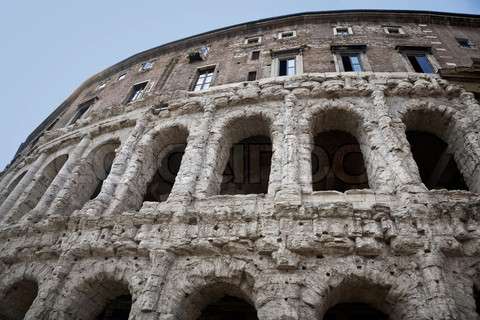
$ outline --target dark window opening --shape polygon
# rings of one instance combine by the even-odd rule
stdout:
[[[477,315],[478,313],[480,316],[480,291],[475,285],[473,288],[473,292],[475,303]]]
[[[434,70],[426,55],[427,54],[408,54],[407,57],[412,66],[415,71],[415,72],[422,73],[434,73]]]
[[[420,131],[410,130],[406,132],[408,141],[409,141],[413,157],[417,164],[422,181],[428,189],[468,190],[463,177],[459,170],[452,154],[448,149],[448,144],[433,134]]]
[[[72,119],[71,118],[70,124],[72,124],[76,123],[79,119],[83,117],[86,112],[93,106],[98,99],[97,97],[96,97],[82,103],[78,106],[77,111]]]
[[[339,35],[348,35],[349,33],[349,29],[345,27],[337,27],[336,30],[336,34]]]
[[[101,191],[104,182],[108,176],[110,172],[116,155],[115,152],[109,152],[101,159],[102,163],[101,163],[100,167],[98,167],[96,171],[97,184],[95,189],[93,193],[90,197],[90,200],[94,199],[98,196]]]
[[[256,80],[257,74],[257,72],[256,71],[252,71],[248,73],[248,77],[247,79],[248,81],[252,81]]]
[[[281,38],[285,38],[292,37],[294,36],[294,32],[292,31],[287,31],[289,32],[285,32],[281,33]]]
[[[346,132],[337,130],[332,130],[320,133],[315,138],[312,153],[312,181],[313,191],[332,190],[343,192],[350,189],[369,189],[368,178],[363,158],[358,141],[354,136]]]
[[[344,71],[347,72],[359,72],[363,71],[360,59],[360,55],[357,53],[352,53],[350,54],[342,54],[341,57],[343,65]]]
[[[25,316],[36,297],[38,293],[38,288],[37,284],[33,281],[27,280],[23,280],[16,283],[10,288],[6,292],[4,296],[0,296],[0,319],[18,320],[22,320]]]
[[[263,136],[254,136],[243,140],[233,145],[230,152],[230,157],[223,173],[223,177],[222,181],[220,194],[264,194],[268,193],[268,186],[270,173],[272,153],[272,145],[269,137]]]
[[[131,295],[127,294],[128,295],[123,295],[119,296],[112,300],[108,302],[100,315],[95,319],[100,320],[128,320],[132,304],[132,299]]]
[[[214,68],[210,68],[208,69],[204,69],[199,71],[197,77],[193,91],[198,91],[202,90],[207,89],[210,87],[213,80]]]
[[[251,60],[258,60],[260,55],[260,51],[253,51],[251,54]]]
[[[133,86],[130,94],[127,99],[127,103],[134,102],[141,99],[144,95],[148,82],[142,82],[144,83],[140,83]]]
[[[389,34],[400,34],[400,28],[398,27],[387,27],[387,30]]]
[[[295,75],[296,73],[296,63],[295,58],[288,58],[286,59],[280,59],[279,62],[279,76],[286,76]]]
[[[181,144],[175,146],[161,161],[158,169],[155,173],[147,189],[147,192],[144,198],[144,201],[157,202],[161,202],[166,201],[173,187],[177,175],[179,171],[182,159],[187,145]]]
[[[200,316],[197,320],[258,320],[257,313],[254,307],[248,303],[241,299],[227,295],[204,308]]]
[[[328,310],[323,319],[324,320],[387,320],[390,318],[388,316],[372,307],[367,304],[361,303],[340,303]]]
[[[472,48],[472,44],[469,39],[463,38],[456,38],[457,41],[460,47],[465,48]]]
[[[247,44],[256,44],[260,42],[260,38],[259,37],[256,37],[252,38],[248,38],[247,40]]]

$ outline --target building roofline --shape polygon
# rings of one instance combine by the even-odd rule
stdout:
[[[136,62],[146,59],[151,55],[163,50],[167,50],[178,45],[186,44],[190,41],[198,41],[205,37],[211,36],[219,33],[230,32],[236,29],[248,29],[257,27],[262,24],[264,24],[297,18],[329,16],[345,16],[353,14],[357,17],[359,13],[379,15],[398,15],[410,19],[420,18],[422,19],[436,17],[451,19],[472,19],[480,25],[480,15],[474,14],[454,13],[433,11],[411,10],[392,10],[370,9],[354,9],[350,10],[309,11],[283,15],[244,22],[223,27],[204,32],[169,42],[163,44],[137,53],[95,74],[86,80],[66,99],[43,121],[33,131],[19,147],[12,162],[16,159],[19,154],[24,150],[26,146],[37,138],[45,128],[59,116],[80,94],[84,89],[99,79],[106,76],[110,73],[114,73],[119,71]]]

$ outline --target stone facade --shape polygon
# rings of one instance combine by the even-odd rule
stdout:
[[[480,258],[480,106],[473,93],[434,74],[415,73],[398,47],[425,48],[435,70],[468,65],[480,55],[474,44],[480,45],[479,16],[417,12],[351,11],[301,14],[234,26],[171,43],[136,55],[88,79],[34,134],[0,177],[0,319],[96,319],[115,297],[131,295],[130,319],[197,320],[207,306],[226,296],[238,297],[254,307],[260,320],[323,319],[329,309],[341,303],[364,303],[382,312],[390,319],[479,320]],[[365,166],[369,189],[315,190],[312,186],[312,153],[316,134],[336,129],[356,138]],[[260,194],[222,194],[222,177],[233,145],[251,136],[267,136],[271,143],[271,161],[267,190]],[[412,153],[406,130],[431,133],[445,142],[468,190],[428,189]],[[150,182],[172,146],[183,146],[181,163],[165,201],[144,201]],[[361,45],[364,72],[340,72],[335,47],[356,48]],[[288,52],[301,56],[302,71],[292,76],[271,76],[276,55]],[[215,65],[213,84],[207,91],[191,91],[198,70]],[[149,79],[143,98],[127,102],[131,87]],[[95,103],[74,124],[71,120],[81,104],[94,98]],[[352,29],[354,34],[338,37],[331,29],[342,25]],[[454,37],[470,38],[474,48],[459,48]],[[403,34],[387,34],[384,30],[386,25],[401,26]],[[280,32],[295,30],[295,37],[278,39]],[[257,71],[257,81],[245,81],[249,71]],[[145,61],[154,61],[152,69],[139,70]],[[260,43],[249,44],[246,38],[262,36]],[[250,60],[251,51],[260,51],[259,60]],[[200,51],[198,62],[189,58]],[[208,54],[198,49],[208,46]]]

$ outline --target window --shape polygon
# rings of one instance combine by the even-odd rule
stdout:
[[[258,37],[254,37],[246,38],[245,40],[245,44],[257,44],[261,43],[261,37],[257,36]]]
[[[347,35],[353,34],[352,28],[348,27],[336,27],[332,30],[334,30],[334,35],[344,36]]]
[[[257,76],[257,72],[256,71],[252,71],[248,73],[247,81],[255,81]]]
[[[295,37],[296,35],[296,31],[283,31],[285,32],[281,32],[278,34],[278,38],[281,39]]]
[[[260,51],[253,51],[251,54],[251,60],[258,60],[260,55]]]
[[[144,95],[148,82],[147,80],[146,82],[144,82],[134,85],[129,96],[128,97],[126,102],[128,103],[137,101],[141,99]]]
[[[120,74],[117,80],[117,81],[121,81],[122,80],[126,77],[126,73],[122,73],[124,74]]]
[[[341,58],[343,66],[343,70],[346,72],[351,72],[351,71],[355,72],[359,72],[363,71],[363,70],[360,59],[360,54],[358,53],[349,53],[347,54],[341,54]]]
[[[404,32],[402,28],[397,26],[385,26],[384,29],[385,33],[390,34],[404,34]]]
[[[96,90],[100,90],[106,87],[107,83],[106,82],[102,82],[104,83],[99,84],[96,89]]]
[[[146,62],[142,63],[141,67],[139,71],[146,71],[152,69],[154,64],[153,62],[149,61],[150,62]]]
[[[460,47],[465,48],[472,48],[472,44],[469,39],[463,38],[456,38],[457,41]]]
[[[85,114],[90,108],[92,106],[93,106],[98,99],[97,97],[96,97],[82,103],[79,105],[75,114],[69,123],[69,124],[73,124],[77,122],[80,118],[82,118]]]
[[[407,57],[415,72],[422,73],[434,73],[434,69],[425,53],[418,53],[414,54],[406,54]]]
[[[295,75],[296,73],[296,63],[295,58],[287,58],[285,59],[280,59],[279,62],[279,76],[286,76]]]
[[[213,80],[214,68],[209,68],[207,69],[199,70],[198,75],[193,91],[199,91],[204,90],[209,88]]]

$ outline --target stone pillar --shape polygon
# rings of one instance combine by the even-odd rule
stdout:
[[[115,157],[109,174],[103,183],[101,191],[97,197],[86,204],[85,203],[84,210],[88,215],[101,215],[101,213],[107,210],[111,213],[118,203],[123,198],[115,197],[119,187],[125,179],[124,177],[139,141],[144,133],[146,126],[146,120],[142,118],[138,120],[135,127],[132,131],[127,139],[122,143],[120,148]]]
[[[389,192],[396,190],[425,191],[425,187],[422,184],[419,175],[413,174],[417,167],[410,153],[410,146],[405,137],[403,123],[396,123],[391,117],[386,103],[384,91],[385,87],[382,80],[376,80],[372,94],[374,109],[372,113],[372,119],[367,119],[367,122],[376,121],[375,128],[368,128],[370,124],[366,124],[367,128],[374,143],[371,148],[377,151],[367,150],[363,153],[369,158],[366,165],[376,163],[376,171],[374,175],[376,179],[375,189],[381,192]],[[383,163],[384,167],[379,169],[378,163]]]
[[[163,289],[163,285],[166,281],[170,269],[175,260],[175,254],[162,250],[153,250],[150,252],[151,270],[143,291],[137,302],[139,304],[141,312],[140,314],[135,315],[135,319],[140,320],[151,320],[158,319],[159,311],[158,302]]]
[[[281,177],[281,188],[275,196],[275,203],[283,203],[291,205],[301,205],[301,189],[299,181],[299,168],[298,149],[297,126],[298,120],[295,114],[295,105],[297,101],[295,95],[292,94],[285,96],[284,105],[283,134],[281,137],[281,155],[282,166]]]
[[[169,198],[169,201],[182,202],[187,204],[191,202],[194,195],[198,177],[201,175],[204,161],[206,156],[206,147],[209,135],[208,132],[214,117],[216,107],[212,100],[206,100],[204,107],[204,113],[202,118],[198,127],[192,128],[188,138],[188,143],[182,161],[182,165],[178,173]]]
[[[443,268],[446,264],[442,255],[438,252],[426,253],[425,256],[421,257],[419,262],[424,281],[423,281],[426,297],[428,301],[428,305],[426,311],[429,315],[429,319],[442,320],[451,320],[458,319],[455,301],[450,294]]]
[[[31,166],[26,174],[20,182],[14,189],[3,203],[0,208],[0,221],[3,222],[5,221],[4,217],[6,216],[10,209],[14,207],[18,199],[29,190],[35,179],[39,179],[42,173],[39,170],[47,157],[47,153],[43,153],[39,155],[39,156]]]
[[[80,167],[83,159],[83,154],[85,150],[91,143],[91,137],[88,135],[83,137],[79,144],[75,147],[73,151],[69,153],[69,157],[49,187],[36,206],[26,217],[27,219],[31,218],[35,219],[44,214],[49,215],[48,209],[52,204],[55,205],[60,201],[68,189],[64,189],[64,185],[67,187],[73,183],[75,183],[74,179],[69,179],[74,171]]]

